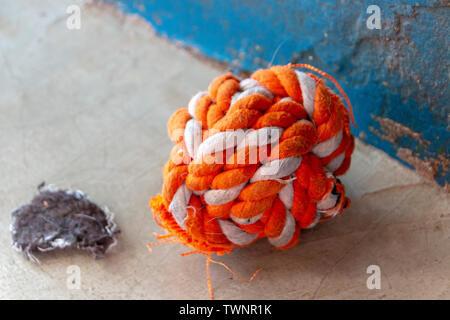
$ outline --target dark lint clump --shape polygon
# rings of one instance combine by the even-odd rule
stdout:
[[[71,247],[90,251],[97,258],[102,258],[108,249],[116,243],[116,234],[120,232],[113,220],[113,215],[106,207],[102,209],[94,203],[82,191],[61,190],[51,185],[45,186],[43,182],[38,188],[38,193],[29,204],[24,205],[12,212],[12,218],[11,229],[13,245],[17,250],[25,252],[27,257],[34,261],[39,262],[31,253],[49,251],[59,248]]]

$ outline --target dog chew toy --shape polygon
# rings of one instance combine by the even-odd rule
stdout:
[[[344,174],[349,168],[354,147],[354,138],[350,131],[350,116],[353,123],[353,115],[350,101],[335,79],[317,68],[304,64],[289,65],[257,70],[247,79],[242,80],[230,73],[222,75],[213,80],[208,90],[194,95],[186,107],[176,111],[168,121],[169,136],[175,145],[163,170],[164,181],[161,194],[151,199],[150,206],[153,210],[155,221],[167,231],[168,235],[158,236],[163,241],[148,245],[170,242],[181,243],[195,250],[184,254],[199,253],[207,255],[208,286],[212,297],[209,269],[209,262],[223,264],[211,259],[212,252],[220,255],[231,252],[232,248],[247,246],[258,239],[266,237],[271,244],[280,249],[291,248],[299,242],[301,231],[341,214],[351,203],[345,195],[345,188],[337,176]],[[347,101],[348,111],[339,95],[331,91],[318,76],[295,69],[306,68],[332,81]]]

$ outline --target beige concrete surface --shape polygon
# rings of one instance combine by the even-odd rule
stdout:
[[[124,17],[107,7],[91,5],[82,8],[82,29],[70,31],[66,27],[66,7],[75,1],[9,1],[0,8],[0,298],[63,299],[208,299],[205,271],[205,257],[197,255],[179,256],[190,250],[177,244],[158,245],[150,254],[145,244],[156,241],[152,232],[163,232],[154,222],[147,205],[151,196],[157,194],[161,187],[161,169],[171,147],[164,124],[175,109],[186,106],[191,95],[208,86],[209,81],[224,71],[155,36],[145,22],[133,17]],[[263,268],[253,282],[242,283],[220,266],[212,265],[211,274],[216,299],[311,299],[356,298],[369,299],[450,298],[450,196],[376,149],[358,142],[350,171],[343,179],[353,202],[351,208],[342,216],[303,233],[300,245],[290,250],[278,251],[264,240],[217,259],[224,262],[242,277],[249,277],[256,269]],[[122,231],[118,243],[104,260],[94,260],[85,252],[61,251],[38,255],[41,265],[33,264],[10,247],[10,211],[31,199],[38,184],[43,181],[63,187],[82,189],[99,203],[110,206]],[[381,290],[369,290],[366,285],[369,265],[378,265],[381,270]],[[81,289],[67,289],[67,268],[75,264],[81,269]]]

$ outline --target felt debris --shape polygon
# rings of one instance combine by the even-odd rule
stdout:
[[[36,252],[43,252],[70,247],[90,251],[96,258],[102,258],[109,249],[117,243],[116,236],[120,231],[113,220],[114,216],[107,207],[101,208],[91,201],[89,197],[79,190],[61,190],[52,185],[40,184],[38,188],[38,192],[31,202],[18,208],[12,212],[12,221],[10,228],[12,235],[13,246],[16,250],[24,252],[30,260],[39,263],[38,259],[31,253]]]

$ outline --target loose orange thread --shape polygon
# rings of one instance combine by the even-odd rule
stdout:
[[[253,274],[249,279],[245,279],[240,277],[228,266],[226,264],[212,259],[210,255],[208,253],[206,260],[206,261],[207,283],[211,300],[214,300],[214,298],[211,281],[209,267],[210,269],[210,263],[218,264],[219,265],[223,267],[227,270],[236,278],[240,281],[245,282],[251,282],[261,270],[261,269],[256,270]]]

